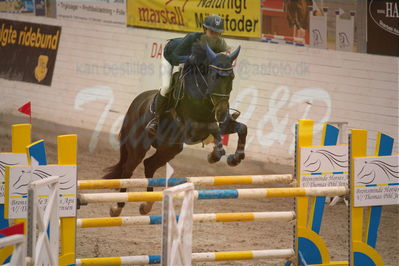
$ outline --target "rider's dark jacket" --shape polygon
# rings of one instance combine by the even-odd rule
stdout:
[[[191,54],[194,44],[206,41],[206,34],[202,33],[189,33],[183,38],[177,38],[169,40],[167,44],[164,49],[164,56],[167,61],[173,66],[177,66],[181,63],[184,63]],[[217,38],[216,44],[209,45],[215,53],[225,52],[229,49],[223,38]]]

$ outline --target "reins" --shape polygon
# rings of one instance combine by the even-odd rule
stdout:
[[[216,93],[212,93],[207,96],[207,94],[202,91],[199,84],[196,73],[194,73],[194,82],[198,92],[200,93],[202,97],[209,97],[213,106],[212,112],[214,112],[215,111],[217,106],[220,102],[221,101],[215,101],[214,96],[219,97],[228,98],[229,94]],[[175,97],[175,100],[179,101],[183,99],[184,95],[185,86],[185,82],[184,81],[188,74],[190,74],[194,70],[190,64],[186,71],[181,70],[183,71],[179,78],[181,83],[181,88],[183,92],[180,98],[179,96],[177,100]],[[196,69],[207,88],[208,90],[208,83],[205,77],[201,71],[197,64],[194,63],[195,69]],[[226,68],[222,68],[214,65],[209,65],[209,68],[211,68],[222,71],[229,71],[233,70],[233,67]]]

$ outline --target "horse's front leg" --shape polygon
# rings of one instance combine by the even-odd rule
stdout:
[[[214,145],[213,151],[209,154],[208,155],[208,162],[212,164],[217,162],[220,161],[221,157],[225,155],[226,154],[222,143],[222,138],[219,127],[218,127],[211,131],[211,133],[215,140]]]
[[[245,149],[247,133],[247,126],[244,124],[236,121],[230,117],[225,121],[225,122],[221,124],[221,133],[224,134],[230,134],[237,133],[238,135],[238,140],[237,147],[235,153],[228,156],[227,161],[228,165],[231,166],[237,166],[245,157]]]

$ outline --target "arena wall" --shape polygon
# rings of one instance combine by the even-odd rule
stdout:
[[[398,58],[392,57],[324,50],[233,39],[227,39],[228,44],[234,49],[240,44],[242,48],[235,70],[236,77],[230,105],[242,111],[240,121],[246,123],[249,127],[247,155],[249,159],[285,164],[291,163],[294,155],[294,123],[300,118],[316,120],[316,130],[321,131],[323,121],[348,121],[348,128],[365,128],[371,130],[371,138],[375,140],[376,131],[382,131],[398,139],[399,118],[398,97]],[[107,145],[117,148],[117,136],[124,114],[134,97],[144,90],[157,89],[160,85],[160,61],[162,48],[168,39],[183,36],[179,33],[135,28],[126,28],[12,14],[0,14],[1,18],[62,26],[61,38],[51,87],[1,79],[0,84],[1,99],[0,115],[17,115],[17,108],[28,101],[32,101],[33,118],[67,126],[93,131],[89,144],[92,151],[99,150],[97,138],[107,138]],[[228,150],[235,149],[236,138],[231,136]],[[398,144],[395,144],[394,153],[398,153]],[[202,145],[197,145],[193,149],[202,149]],[[374,143],[369,142],[368,147],[373,147]],[[210,144],[204,149],[211,149]]]

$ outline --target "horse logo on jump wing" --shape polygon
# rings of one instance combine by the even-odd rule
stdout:
[[[324,41],[323,42],[323,38],[319,29],[313,29],[313,41],[315,46],[321,45]]]
[[[5,168],[6,166],[10,166],[19,165],[20,163],[18,162],[14,163],[2,161],[0,159],[0,176],[4,176],[5,174]]]
[[[27,189],[28,186],[32,180],[31,175],[36,177],[34,178],[35,180],[37,176],[41,179],[45,179],[55,175],[48,172],[40,170],[33,170],[26,171],[22,170],[20,175],[19,176],[12,185],[14,189],[14,195],[26,196],[28,194]],[[58,177],[60,177],[59,186],[59,190],[62,191],[67,190],[72,188],[76,185],[72,182],[72,185],[70,182],[73,180],[70,180],[65,174]]]
[[[399,165],[393,165],[385,162],[381,160],[374,160],[368,162],[366,161],[357,175],[357,183],[365,185],[379,183],[385,183],[395,181],[399,178]]]
[[[320,169],[325,169],[328,167],[335,169],[338,168],[347,168],[348,166],[347,154],[340,154],[334,153],[328,150],[322,149],[324,150],[311,151],[304,163],[304,171],[307,172],[312,173],[319,172]]]
[[[342,48],[346,48],[350,46],[349,38],[348,37],[346,33],[344,32],[339,32],[338,37],[339,35],[339,46]]]

